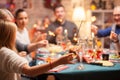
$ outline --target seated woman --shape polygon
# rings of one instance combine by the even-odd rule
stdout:
[[[31,42],[30,39],[29,34],[27,28],[29,19],[28,21],[28,15],[26,11],[22,9],[18,9],[15,13],[15,22],[17,26],[17,30],[16,41],[18,41],[25,45],[30,44],[35,42]],[[33,55],[34,57],[36,53],[34,52],[31,53],[26,56],[27,61],[28,60],[29,61],[31,66],[35,65],[35,62],[33,58],[34,58]],[[39,38],[37,37],[41,38],[42,36],[42,34],[38,34],[35,38]],[[34,41],[37,42],[41,40],[39,40]],[[40,48],[39,46],[38,48]]]
[[[40,41],[33,43],[28,44],[24,44],[19,41],[16,40],[16,47],[19,52],[23,51],[27,51],[25,52],[29,53],[33,51],[34,51],[40,47],[44,46],[40,43],[42,42]],[[0,9],[0,19],[7,21],[14,22],[14,20],[15,22],[14,17],[10,11],[6,9]]]
[[[22,57],[20,57],[17,53],[17,51],[15,47],[16,38],[17,26],[16,27],[15,23],[9,21],[1,20],[0,21],[0,64],[1,62],[0,71],[0,75],[1,75],[0,79],[3,80],[21,80],[20,74],[25,74],[29,76],[34,77],[38,75],[42,74],[55,67],[62,64],[67,64],[72,63],[71,60],[73,60],[72,55],[72,54],[65,55],[51,62],[45,64],[39,65],[38,65],[31,67],[28,65],[28,61]],[[42,46],[46,46],[47,45],[47,41],[43,42],[40,43],[44,45]]]

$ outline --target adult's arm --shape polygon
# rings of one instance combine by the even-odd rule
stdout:
[[[44,73],[53,68],[59,65],[63,64],[67,64],[72,63],[73,58],[72,55],[72,54],[65,55],[61,57],[60,58],[53,61],[52,62],[41,65],[32,66],[32,67],[28,65],[28,63],[26,59],[22,57],[21,57],[16,53],[14,52],[16,51],[12,51],[12,50],[5,47],[4,47],[0,49],[1,56],[0,57],[1,61],[0,59],[1,65],[1,69],[3,72],[14,73],[20,73],[25,74],[29,76],[33,76],[33,77]]]
[[[16,40],[16,47],[19,52],[24,51],[29,52],[29,50],[27,48],[28,45],[26,44],[22,44],[20,41]]]
[[[98,30],[97,34],[96,35],[96,36],[101,37],[105,37],[110,35],[111,31],[111,27],[107,28],[103,30]]]
[[[34,77],[38,75],[40,75],[44,73],[57,66],[63,64],[65,64],[74,63],[70,60],[74,59],[72,58],[72,54],[67,54],[69,55],[65,55],[61,57],[60,58],[53,61],[52,62],[40,65],[29,67],[31,66],[24,64],[26,65],[23,65],[22,73],[23,73],[29,76]]]
[[[24,51],[28,52],[28,53],[36,50],[41,47],[45,47],[48,43],[48,41],[47,40],[43,40],[38,42],[27,44],[27,45],[20,43],[22,42],[16,41],[16,47],[19,52]]]
[[[45,47],[48,45],[48,41],[46,40],[41,40],[41,41],[29,44],[27,47],[27,50],[30,52],[37,50],[38,48]]]

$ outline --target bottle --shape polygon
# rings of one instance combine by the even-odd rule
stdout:
[[[96,10],[97,9],[97,5],[95,1],[93,0],[92,0],[90,6],[91,10]]]
[[[99,0],[98,6],[100,10],[101,8],[102,10],[102,0]]]
[[[114,0],[112,0],[111,3],[111,7],[113,10],[115,5],[114,4]]]
[[[66,28],[64,31],[64,37],[61,45],[65,51],[65,49],[66,49],[69,42],[68,36],[68,32]]]
[[[102,9],[106,9],[106,1],[103,1],[102,4]]]
[[[99,9],[106,9],[106,1],[104,0],[99,0],[99,4],[98,5]]]

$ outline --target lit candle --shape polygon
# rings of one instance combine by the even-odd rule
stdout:
[[[65,29],[64,32],[67,33],[67,29]]]
[[[66,28],[64,31],[65,36],[67,37],[68,33]]]
[[[65,35],[67,35],[68,31],[67,33],[67,29],[64,30]]]
[[[91,20],[92,23],[96,21],[96,17],[94,15],[93,17],[92,15]]]
[[[48,34],[51,36],[55,36],[54,32],[50,31],[48,31]]]
[[[34,24],[33,27],[36,28],[37,26],[37,24]]]
[[[94,33],[92,31],[92,38],[94,38]]]

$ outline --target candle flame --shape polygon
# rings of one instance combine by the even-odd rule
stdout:
[[[50,31],[48,31],[48,34],[51,36],[55,36],[54,32]]]
[[[91,20],[92,22],[96,21],[96,17],[94,16],[92,16]]]
[[[37,24],[34,24],[33,27],[36,28],[37,26]]]
[[[67,29],[65,29],[64,32],[67,33]]]
[[[94,38],[94,33],[92,31],[92,38]]]

